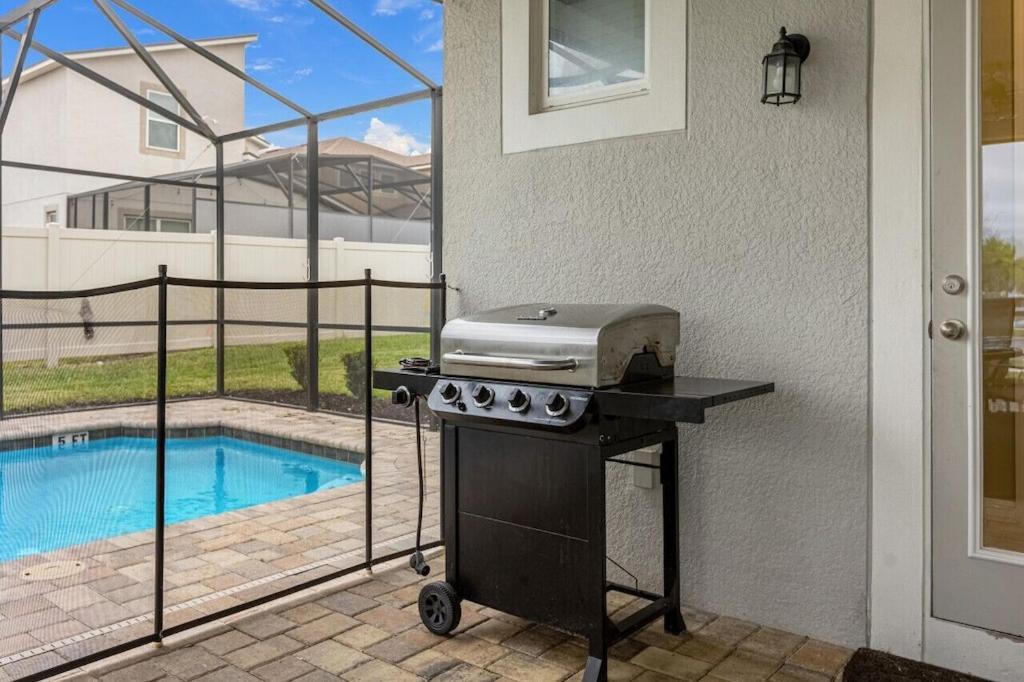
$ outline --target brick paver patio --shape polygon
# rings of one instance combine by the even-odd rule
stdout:
[[[365,555],[365,484],[359,483],[168,526],[166,537],[165,624],[170,627],[361,562]],[[0,682],[46,668],[152,632],[154,550],[152,530],[38,554],[0,564]],[[289,408],[213,399],[174,403],[168,407],[169,435],[199,435],[212,428],[227,427],[255,435],[290,439],[351,455],[356,464],[362,461],[364,433],[362,420]],[[417,486],[414,430],[407,426],[378,423],[374,430],[374,540],[376,557],[411,547],[415,524]],[[61,433],[122,428],[153,429],[155,414],[152,405],[10,419],[0,422],[0,441],[21,441]],[[437,456],[429,457],[425,539],[437,538]],[[47,564],[53,569],[71,566],[72,575],[45,576]],[[424,432],[429,452],[437,453],[436,434]]]
[[[148,647],[143,652],[68,677],[133,682],[190,680],[313,681],[320,680],[579,680],[585,659],[585,643],[578,638],[495,611],[465,604],[462,624],[452,637],[433,637],[420,625],[415,604],[422,580],[405,567],[367,576],[348,576],[346,588],[292,600],[263,613],[216,625],[201,635],[182,635],[163,649]],[[363,483],[181,523],[168,528],[166,577],[167,625],[171,625],[238,604],[336,569],[357,564],[364,555]],[[0,682],[29,674],[151,632],[153,558],[151,533],[136,533],[0,564]],[[650,682],[673,680],[816,682],[836,679],[851,652],[823,642],[685,608],[690,633],[684,637],[667,636],[657,624],[612,649],[611,679]],[[172,404],[168,416],[168,428],[179,431],[222,426],[357,453],[363,452],[363,422],[350,418],[226,400],[203,400]],[[377,555],[410,547],[416,512],[415,441],[411,427],[377,423],[374,433],[374,532]],[[22,439],[55,433],[122,427],[152,429],[153,407],[129,407],[0,422],[0,440]],[[437,537],[436,435],[426,431],[429,479],[426,538]],[[74,560],[84,564],[74,575],[50,580],[27,579],[23,572],[46,562]],[[619,618],[643,603],[612,592],[609,605]],[[443,556],[431,560],[436,574],[443,568]]]
[[[405,567],[384,571],[345,589],[299,603],[290,604],[216,629],[196,640],[169,647],[143,658],[69,676],[79,681],[129,682],[175,680],[274,682],[338,680],[357,682],[372,680],[511,680],[537,682],[581,679],[586,647],[582,639],[499,612],[464,602],[461,627],[450,637],[431,636],[419,623],[416,600],[423,581]],[[667,680],[706,680],[710,682],[822,682],[838,679],[852,651],[797,635],[691,609],[684,609],[690,634],[679,636],[666,635],[658,622],[613,648],[609,679],[655,682]],[[619,618],[644,602],[612,593],[609,604]],[[443,556],[430,560],[436,572],[443,567]],[[434,574],[425,581],[440,579]]]

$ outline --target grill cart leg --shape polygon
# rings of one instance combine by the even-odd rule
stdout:
[[[607,682],[607,652],[597,654],[592,650],[587,660],[583,678],[583,682]]]
[[[678,442],[676,438],[662,443],[660,463],[663,498],[664,596],[669,600],[669,609],[665,616],[664,625],[666,632],[673,634],[682,634],[686,629],[680,607],[680,593],[679,564],[680,560],[679,545],[678,462]]]
[[[583,678],[584,682],[606,682],[609,635],[609,620],[607,614],[607,553],[606,520],[606,471],[605,456],[600,448],[593,448],[588,456],[590,463],[587,469],[588,541],[589,547],[586,574],[576,578],[585,581],[587,598],[585,609],[588,615],[587,620],[588,657]]]

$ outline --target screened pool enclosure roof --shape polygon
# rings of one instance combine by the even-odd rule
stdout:
[[[429,244],[432,209],[431,155],[405,157],[353,140],[342,138],[321,142],[318,160],[319,239],[343,238],[352,241],[418,244]],[[158,231],[160,218],[170,218],[178,225],[188,225],[190,233],[216,230],[213,205],[216,201],[216,191],[190,185],[216,183],[216,169],[211,168],[161,175],[157,184],[152,181],[132,181],[73,195],[68,200],[68,228]],[[304,147],[269,150],[257,158],[223,166],[227,234],[294,238],[306,236],[306,213],[310,179],[309,156]],[[325,153],[330,148],[373,153],[349,154]]]
[[[369,155],[338,155],[320,153],[319,158],[319,198],[322,209],[366,215],[374,191],[399,195],[412,203],[414,209],[424,208],[418,219],[429,216],[430,169],[417,170]],[[291,152],[287,154],[268,154],[258,159],[224,165],[225,182],[250,182],[273,190],[265,199],[266,205],[289,206],[289,197],[304,204],[309,180],[309,159],[306,153]],[[212,169],[193,170],[160,176],[155,181],[209,182],[217,171]],[[134,181],[79,194],[77,198],[141,188],[155,183],[151,181]],[[410,217],[418,214],[403,215],[395,208],[386,209],[374,204],[374,210],[392,217]],[[371,164],[374,172],[372,182],[369,174]]]

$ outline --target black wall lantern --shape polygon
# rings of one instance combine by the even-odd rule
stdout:
[[[772,104],[778,106],[795,103],[801,99],[801,69],[810,52],[810,42],[805,36],[798,34],[787,34],[785,27],[780,30],[779,38],[773,47],[772,52],[764,57],[763,62],[764,77],[762,103]]]

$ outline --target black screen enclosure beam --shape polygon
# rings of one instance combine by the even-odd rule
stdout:
[[[312,113],[265,84],[246,73],[195,42],[182,35],[153,17],[123,0],[110,0],[115,4],[153,28],[165,34],[189,49],[215,64],[222,69],[243,80],[303,116],[312,117]]]
[[[436,89],[438,85],[356,24],[339,12],[325,0],[308,0],[314,5],[338,23],[342,25],[421,83],[431,89]]]
[[[32,40],[31,47],[53,61],[86,78],[122,96],[151,111],[160,115],[205,138],[210,139],[204,131],[193,122],[158,105],[124,87],[60,53],[45,46],[37,40]],[[17,40],[21,40],[21,33],[8,27],[3,32],[7,35]]]
[[[36,9],[30,16],[26,30],[20,42],[13,72],[9,79],[9,83],[6,94],[3,95],[2,104],[0,111],[0,135],[4,130],[22,74],[30,44],[31,44],[38,22],[40,10]]]
[[[210,140],[216,140],[216,135],[199,112],[194,107],[148,51],[111,7],[106,0],[93,0],[95,4],[127,42],[139,58],[143,62],[202,131],[203,136]]]
[[[307,244],[308,282],[319,282],[319,214],[320,210],[319,153],[319,127],[317,121],[310,119],[307,125]],[[319,291],[311,287],[307,293],[307,398],[309,411],[316,411],[320,409],[319,381]]]
[[[140,183],[203,189],[217,189],[216,185],[205,183],[131,175],[47,165],[5,160],[0,162],[0,166],[37,171],[92,177],[96,177]]]
[[[0,31],[4,31],[11,26],[21,21],[34,12],[40,11],[58,1],[56,0],[31,0],[12,10],[0,17]]]
[[[218,281],[223,281],[226,275],[225,270],[225,204],[224,143],[219,141],[216,145],[216,181],[217,185],[215,218],[216,224],[215,240],[216,277]],[[223,288],[218,288],[216,292],[216,313],[217,319],[215,344],[216,348],[216,391],[218,396],[224,396],[226,392],[225,379],[225,347],[226,343],[225,330],[225,293]]]
[[[318,122],[322,122],[366,112],[381,109],[430,98],[433,91],[428,89],[385,98],[316,114],[312,118]],[[306,125],[309,119],[305,116],[223,135],[219,139],[224,142],[231,142]]]
[[[433,362],[440,364],[440,332],[446,321],[446,282],[443,272],[442,232],[443,218],[443,88],[437,88],[431,92],[432,109],[431,166],[431,239],[431,275],[433,280],[441,282],[441,290],[432,292],[431,304],[431,341],[430,354]]]

